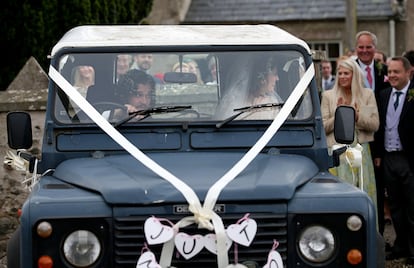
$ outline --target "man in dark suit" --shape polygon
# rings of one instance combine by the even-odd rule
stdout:
[[[374,162],[377,167],[381,165],[384,175],[384,180],[388,193],[392,219],[396,233],[396,239],[392,250],[389,259],[407,257],[407,263],[414,264],[414,126],[413,122],[414,114],[414,85],[410,83],[410,71],[411,67],[409,61],[403,57],[393,57],[389,63],[388,70],[388,75],[391,87],[381,91],[378,97],[378,104],[380,123],[379,129],[375,135],[375,157]]]
[[[377,39],[376,35],[368,31],[362,31],[356,34],[356,50],[357,58],[356,60],[361,68],[361,69],[364,74],[366,87],[373,89],[377,97],[380,91],[390,86],[387,77],[387,65],[374,60],[377,44]]]
[[[357,58],[356,60],[360,67],[364,75],[366,87],[374,90],[375,96],[378,103],[378,96],[382,90],[390,86],[387,76],[387,67],[386,65],[374,60],[377,44],[377,39],[376,35],[368,31],[361,31],[356,34],[356,49]],[[382,235],[383,233],[385,224],[384,217],[384,207],[385,189],[382,174],[378,167],[374,166],[377,195],[377,202],[378,212],[377,210],[379,231]],[[371,151],[375,150],[373,142],[370,142]],[[372,152],[373,155],[376,152]]]

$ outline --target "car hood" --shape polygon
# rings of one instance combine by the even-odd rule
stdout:
[[[77,186],[100,193],[107,202],[113,204],[145,204],[165,202],[185,202],[183,195],[173,185],[156,174],[130,155],[118,155],[99,158],[82,158],[67,160],[61,163],[56,169],[53,176],[58,179]],[[297,188],[313,177],[319,171],[314,162],[304,156],[279,154],[274,155],[268,154],[259,154],[239,175],[224,188],[218,197],[219,201],[233,201],[240,200],[240,196],[252,200],[287,200],[291,198]],[[243,157],[243,153],[221,153],[178,152],[174,153],[159,153],[147,154],[157,163],[180,179],[192,188],[202,202],[210,187],[219,179],[239,160]]]

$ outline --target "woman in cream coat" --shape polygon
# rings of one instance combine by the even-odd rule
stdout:
[[[363,75],[358,65],[351,57],[338,62],[335,84],[331,90],[323,92],[321,105],[324,127],[327,138],[328,147],[331,148],[335,144],[334,133],[334,118],[336,107],[343,105],[351,106],[355,109],[356,115],[356,127],[355,140],[353,146],[359,143],[362,147],[362,163],[361,167],[351,167],[346,160],[346,153],[341,156],[341,162],[340,166],[330,169],[331,173],[364,190],[371,198],[374,204],[376,204],[376,193],[374,169],[369,146],[369,142],[374,140],[374,132],[379,128],[379,119],[377,106],[374,93],[371,89],[365,88],[363,80]],[[363,182],[361,186],[361,178]]]

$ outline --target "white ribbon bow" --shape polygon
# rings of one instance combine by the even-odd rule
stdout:
[[[9,169],[13,169],[19,171],[28,171],[29,167],[29,162],[26,160],[20,157],[20,155],[18,152],[17,154],[10,150],[6,152],[6,156],[4,158],[4,165],[6,165]]]
[[[39,180],[41,176],[37,174],[37,165],[38,161],[36,158],[34,161],[34,168],[32,176],[30,176],[30,172],[29,170],[30,162],[25,159],[21,157],[21,153],[25,151],[23,150],[17,150],[17,154],[12,151],[8,150],[4,159],[4,165],[11,169],[13,169],[19,171],[23,171],[25,172],[25,176],[21,183],[23,184],[24,188],[29,190],[30,191],[32,190],[35,185]]]
[[[359,183],[359,187],[363,192],[363,185],[364,181],[363,176],[363,172],[362,157],[363,147],[358,143],[354,146],[347,146],[347,149],[345,153],[345,158],[348,164],[351,168],[351,170],[353,178],[353,185],[358,185]],[[354,171],[354,168],[359,168],[360,176],[359,175],[359,180],[360,181],[356,182]]]

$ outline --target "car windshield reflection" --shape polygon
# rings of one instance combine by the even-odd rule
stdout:
[[[269,104],[281,104],[285,102],[301,78],[306,68],[302,55],[297,51],[233,51],[229,52],[205,53],[132,53],[122,53],[70,54],[62,56],[59,63],[59,71],[68,82],[109,121],[116,125],[141,121],[145,118],[145,123],[174,122],[230,122],[243,120],[272,121],[278,113],[281,107],[263,107],[259,109],[249,109],[241,113],[237,109],[241,107],[260,107]],[[62,90],[58,90],[55,105],[55,118],[62,123],[88,123],[92,122],[79,105],[65,95]],[[302,120],[310,117],[313,112],[309,93],[305,91],[298,108],[288,120]],[[192,107],[181,110],[172,110],[160,113],[156,112],[140,114],[140,111],[153,111],[159,107]]]

